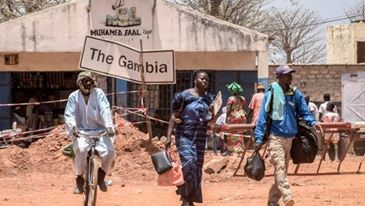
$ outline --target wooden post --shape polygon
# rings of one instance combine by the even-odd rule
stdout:
[[[145,99],[146,86],[144,74],[143,55],[143,46],[142,39],[140,39],[140,59],[139,57],[140,62],[140,66],[141,82],[142,82],[141,87],[142,87],[141,94],[141,106],[144,111],[144,115],[146,119],[147,128],[149,136],[149,141],[151,141],[153,137],[151,121],[148,115],[148,102],[146,97]]]

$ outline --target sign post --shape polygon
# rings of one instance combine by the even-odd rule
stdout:
[[[150,49],[154,48],[152,35],[154,31],[154,8],[157,1],[112,0],[89,0],[88,18],[90,27],[89,36],[86,37],[80,61],[80,68],[86,70],[90,70],[97,73],[141,84],[141,106],[145,116],[150,140],[153,138],[151,121],[148,115],[147,89],[146,84],[174,84],[176,80],[175,73],[174,50],[164,50],[144,51],[143,47]],[[140,50],[134,49],[140,46]],[[138,39],[141,39],[138,46]]]
[[[144,51],[142,39],[140,39],[140,51],[120,43],[109,40],[88,36],[86,36],[80,60],[80,69],[88,70],[105,75],[114,77],[141,84],[141,110],[145,116],[150,142],[153,137],[151,121],[148,115],[148,105],[147,98],[145,97],[147,89],[146,84],[171,84],[175,83],[176,79],[174,52],[173,50],[164,50]]]
[[[175,69],[174,50],[164,50],[142,51],[135,49],[123,44],[109,40],[88,36],[86,36],[80,60],[80,68],[86,70],[90,70],[97,73],[141,84],[142,82],[141,69],[144,68],[144,73],[143,77],[146,84],[174,84],[176,80],[175,75]],[[141,53],[143,53],[143,62],[141,62],[140,57]]]
[[[145,70],[143,63],[143,43],[141,38],[140,41],[140,51],[141,49],[140,56],[140,67],[141,80],[142,84],[141,85],[141,107],[143,112],[146,119],[146,123],[149,136],[149,141],[152,141],[153,136],[152,129],[151,121],[148,115],[148,105],[147,98],[145,98],[146,86],[144,74],[144,70]]]

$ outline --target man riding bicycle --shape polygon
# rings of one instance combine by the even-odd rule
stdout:
[[[98,184],[101,191],[105,192],[107,191],[107,187],[104,181],[105,176],[108,172],[111,166],[115,156],[115,152],[113,146],[115,132],[109,103],[104,93],[100,88],[96,88],[96,77],[90,72],[83,71],[79,74],[76,82],[79,89],[70,94],[64,113],[67,136],[73,140],[73,150],[75,154],[76,187],[73,194],[82,194],[84,190],[83,186],[85,181],[83,176],[86,166],[88,152],[91,146],[91,142],[87,138],[77,136],[79,129],[107,129],[107,135],[101,137],[97,143],[95,148],[101,158],[101,167],[98,171]]]

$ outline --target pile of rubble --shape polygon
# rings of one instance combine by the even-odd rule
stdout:
[[[48,136],[33,143],[27,149],[23,149],[14,145],[10,147],[0,150],[0,176],[15,175],[19,173],[36,171],[41,172],[59,174],[73,173],[73,163],[72,159],[63,155],[62,148],[71,142],[67,137],[64,126],[59,126],[50,132]],[[163,143],[164,137],[160,138],[154,138],[150,143],[148,135],[140,131],[131,124],[120,118],[116,118],[117,128],[115,141],[116,157],[114,165],[110,175],[116,175],[127,180],[152,180],[156,179],[156,173],[153,167],[150,156],[153,153],[163,148]],[[237,165],[237,158],[223,158],[212,154],[208,152],[205,159],[206,164],[205,171],[210,177],[205,179],[209,181],[219,181],[231,176],[234,170],[234,166]]]
[[[66,136],[66,134],[64,126],[59,126],[52,130],[46,137],[31,144],[29,148],[23,149],[14,145],[10,147],[0,150],[0,175],[10,175],[25,172],[30,172],[34,170],[41,172],[53,173],[58,174],[62,174],[73,171],[73,164],[72,159],[63,155],[61,149],[71,142]],[[151,160],[150,155],[163,147],[163,143],[157,140],[150,143],[148,136],[132,125],[124,122],[117,128],[117,135],[115,139],[115,147],[117,154],[112,172],[112,174],[119,175],[133,179],[143,177],[143,179],[151,179],[156,177]]]

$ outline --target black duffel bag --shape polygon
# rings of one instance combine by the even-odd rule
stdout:
[[[265,175],[265,163],[259,152],[256,149],[253,154],[248,158],[246,163],[244,167],[245,174],[250,178],[258,181],[262,179]]]
[[[307,126],[305,122],[303,121],[299,121],[298,126],[298,132],[297,136],[293,139],[292,144],[292,146],[290,152],[291,158],[294,164],[308,163],[312,163],[315,159],[316,155],[318,151],[318,142],[316,133],[314,129],[314,128]]]

